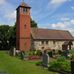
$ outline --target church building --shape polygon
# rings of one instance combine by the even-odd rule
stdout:
[[[39,50],[52,49],[57,49],[55,50],[60,49],[58,50],[66,49],[70,49],[74,48],[73,42],[74,40],[73,36],[71,35],[69,31],[63,30],[55,30],[49,29],[35,28],[31,28],[30,17],[31,19],[30,15],[30,11],[31,7],[29,6],[24,2],[22,2],[18,7],[16,10],[17,11],[16,24],[16,49],[22,51],[27,51],[35,49],[35,50]]]

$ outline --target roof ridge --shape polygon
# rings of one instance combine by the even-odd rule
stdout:
[[[48,30],[59,31],[66,31],[70,32],[68,30],[64,30],[54,29],[42,28],[33,28],[31,29],[36,29],[41,30],[39,29],[44,30]]]

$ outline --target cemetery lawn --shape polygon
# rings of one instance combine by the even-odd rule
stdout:
[[[36,62],[38,61],[27,61],[19,60],[21,59],[14,57],[8,55],[10,54],[6,54],[8,53],[4,51],[0,51],[0,74],[56,74],[58,73],[48,71],[47,69],[43,69],[42,67],[38,66],[36,66]]]

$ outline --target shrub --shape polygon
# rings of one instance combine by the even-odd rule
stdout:
[[[74,49],[70,50],[69,51],[69,56],[68,54],[69,59],[74,60]]]
[[[74,49],[70,50],[69,51],[70,54],[74,54]]]
[[[28,54],[31,55],[35,55],[35,51],[33,50],[31,51],[29,51]]]
[[[60,71],[65,72],[66,72],[66,74],[70,73],[71,71],[70,62],[68,61],[63,57],[59,57],[58,59],[53,61],[49,63],[50,67],[49,65],[49,70],[57,71],[58,72],[62,72]]]
[[[57,62],[61,62],[66,61],[66,58],[63,56],[61,56],[57,58]]]
[[[49,70],[55,71],[59,71],[60,70],[59,66],[60,68],[59,62],[58,64],[56,60],[54,61],[49,63]]]
[[[72,54],[71,59],[72,60],[74,60],[74,54]]]
[[[62,55],[62,50],[58,50],[58,54],[61,55]]]
[[[53,57],[53,55],[52,51],[49,51],[48,54],[50,57]]]
[[[42,56],[42,54],[41,50],[36,50],[35,53],[36,55],[41,56]]]
[[[19,57],[23,60],[25,56],[25,53],[26,52],[22,51],[18,54],[18,58]]]

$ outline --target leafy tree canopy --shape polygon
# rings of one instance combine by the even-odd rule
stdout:
[[[35,21],[31,19],[31,27],[36,27],[37,28],[38,27],[36,22]]]

